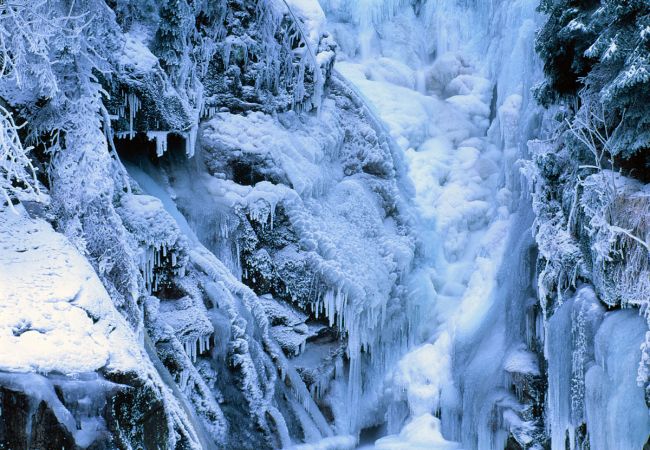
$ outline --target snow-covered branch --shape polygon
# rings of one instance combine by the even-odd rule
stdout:
[[[601,176],[602,186],[596,186],[591,183],[591,188],[597,190],[601,205],[608,205],[603,208],[594,209],[583,203],[583,208],[590,217],[590,233],[595,233],[597,228],[601,234],[606,228],[608,237],[607,242],[610,244],[602,246],[603,242],[595,243],[593,247],[600,260],[611,260],[610,252],[619,237],[624,236],[641,245],[646,251],[650,252],[650,244],[634,234],[634,230],[623,227],[613,223],[614,217],[620,217],[611,211],[613,205],[620,202],[620,196],[616,181],[617,175],[614,169],[614,163],[611,150],[610,139],[614,133],[608,130],[605,108],[602,103],[595,105],[588,100],[583,99],[583,104],[571,121],[566,120],[570,131],[574,137],[590,151],[594,159],[594,165],[581,165],[580,168],[593,169],[599,174],[605,174],[609,176]],[[603,160],[607,160],[611,170],[604,170]],[[584,185],[584,181],[579,176],[577,183]]]
[[[0,104],[0,193],[4,198],[13,210],[13,205],[9,193],[18,189],[23,191],[39,193],[38,184],[36,178],[36,170],[29,159],[28,154],[30,147],[24,148],[18,135],[18,131],[21,127],[16,125],[10,112]]]

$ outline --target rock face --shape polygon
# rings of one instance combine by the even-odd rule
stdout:
[[[573,5],[562,0],[541,2],[548,19],[537,13],[538,0],[451,1],[227,0],[54,0],[46,2],[16,2],[0,7],[0,369],[0,449],[182,449],[351,448],[376,440],[376,448],[561,449],[639,449],[649,446],[648,331],[650,194],[645,173],[645,118],[630,92],[646,95],[647,6],[642,2]],[[566,47],[576,56],[567,71]],[[595,107],[601,100],[612,107],[607,113]],[[544,69],[534,53],[536,35]]]
[[[119,313],[91,266],[63,235],[57,233],[42,218],[32,217],[20,204],[12,211],[5,205],[0,213],[0,227],[3,236],[1,261],[3,270],[0,280],[2,288],[2,348],[0,380],[3,418],[1,422],[0,441],[5,448],[110,448],[142,445],[147,448],[168,445],[174,424],[167,421],[178,407],[144,354],[142,347],[126,320]]]
[[[45,81],[30,71],[24,83],[20,58],[0,81],[3,99],[36,136],[60,129],[60,137],[43,137],[35,151],[43,176],[28,193],[12,188],[10,202],[2,206],[2,331],[5,341],[0,352],[2,410],[1,445],[10,448],[276,448],[329,438],[338,445],[353,445],[358,430],[372,424],[383,409],[381,379],[409,342],[408,327],[414,326],[409,281],[417,256],[410,202],[411,190],[399,152],[384,128],[354,91],[330,74],[337,46],[324,29],[324,14],[316,2],[145,2],[89,0],[73,5],[71,13],[63,2],[19,7],[0,20],[6,29],[31,16],[42,31],[44,50],[24,49],[56,86],[44,103],[32,95]],[[64,15],[97,10],[103,13],[73,39],[60,31],[61,22],[74,28],[80,24]],[[60,42],[76,50],[63,73],[50,63],[62,53]],[[28,44],[36,31],[26,28],[13,45]],[[80,110],[68,106],[77,98],[86,105]]]
[[[582,5],[567,16],[562,13],[565,2],[541,5],[547,17],[537,40],[537,50],[544,64],[545,80],[535,90],[536,98],[549,108],[543,123],[553,132],[550,139],[530,142],[532,163],[529,167],[533,190],[533,207],[537,218],[534,230],[539,250],[538,265],[538,295],[546,324],[547,340],[544,353],[548,363],[548,406],[546,415],[552,449],[587,446],[591,448],[644,448],[650,445],[650,422],[648,416],[648,303],[649,272],[648,223],[650,199],[646,173],[648,157],[646,132],[638,125],[648,119],[646,109],[639,100],[647,95],[648,80],[637,76],[636,60],[645,60],[648,56],[643,22],[649,11],[647,3],[633,3],[618,9],[612,4],[604,4],[594,11],[591,5]],[[623,421],[618,408],[623,404],[627,405]],[[617,46],[618,39],[628,42],[625,46]]]

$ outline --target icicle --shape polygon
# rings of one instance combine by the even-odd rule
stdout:
[[[205,119],[209,119],[215,116],[219,111],[217,107],[213,106],[204,106],[201,111],[201,118]]]
[[[115,136],[120,139],[132,139],[133,137],[131,133],[129,132],[120,131],[115,133]]]
[[[161,157],[167,150],[167,138],[168,132],[164,131],[147,131],[147,138],[150,140],[155,140],[156,144],[156,156]]]
[[[232,42],[233,39],[227,37],[224,47],[222,55],[223,62],[225,68],[228,68],[229,64],[230,56],[231,52]]]
[[[187,390],[189,379],[189,371],[185,370],[182,370],[180,374],[179,386],[180,390],[184,392]]]
[[[196,351],[198,338],[192,337],[187,339],[183,342],[184,349],[189,358],[192,362],[196,362]]]
[[[148,293],[151,293],[152,289],[155,289],[154,277],[154,273],[156,253],[153,247],[149,247],[141,253],[140,260],[140,270],[143,276],[145,284],[145,287]]]
[[[134,128],[134,120],[136,115],[140,108],[140,103],[139,99],[136,94],[132,93],[126,94],[125,92],[125,103],[127,103],[129,108],[129,135],[132,140],[135,135]]]
[[[197,135],[198,131],[198,127],[195,125],[193,125],[189,132],[184,133],[185,142],[186,146],[186,154],[189,159],[194,156]]]
[[[185,352],[192,362],[195,363],[197,359],[197,356],[207,351],[211,348],[210,345],[210,335],[200,335],[202,336],[188,338],[183,341],[183,345]]]
[[[209,350],[210,348],[210,336],[208,335],[204,335],[199,338],[199,354],[201,354]]]

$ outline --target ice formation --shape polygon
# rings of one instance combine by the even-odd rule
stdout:
[[[581,415],[571,419],[565,409],[545,403],[540,379],[546,375],[545,361],[583,383],[590,356],[573,356],[584,359],[582,369],[571,375],[573,359],[556,361],[562,344],[547,341],[555,316],[535,305],[536,288],[544,295],[544,284],[535,284],[533,239],[529,238],[533,222],[526,182],[520,176],[518,159],[528,159],[526,141],[548,132],[540,127],[541,114],[528,89],[542,76],[532,49],[536,29],[542,18],[535,12],[536,2],[425,2],[414,9],[400,2],[323,2],[328,21],[344,53],[335,67],[358,88],[405,151],[416,190],[416,200],[423,222],[421,233],[428,238],[428,288],[433,307],[428,309],[430,327],[419,332],[429,341],[409,353],[398,364],[392,377],[394,399],[386,417],[390,437],[377,441],[376,447],[414,448],[424,442],[425,448],[446,448],[440,437],[460,441],[465,448],[502,448],[507,445],[541,449],[547,430],[554,445],[564,448],[564,431],[576,426],[603,428],[603,423]],[[595,255],[602,254],[607,262],[594,263],[594,271],[604,269],[603,275],[592,278],[604,294],[631,300],[644,290],[646,254],[634,237],[644,234],[637,223],[626,222],[621,228],[634,231],[631,237],[598,220],[609,213],[602,209],[613,197],[598,193],[607,182],[587,180],[581,206],[591,220],[589,230]],[[633,293],[622,294],[620,287],[609,294],[601,277],[621,276],[624,270],[637,280]],[[572,249],[556,238],[562,231],[552,228],[553,236],[536,235],[542,252],[551,246],[563,252]],[[648,437],[648,425],[639,425],[639,441],[610,443],[610,448],[640,448]],[[427,428],[427,414],[436,414],[441,435],[420,438],[416,433]],[[567,403],[577,389],[553,385],[547,394]],[[639,246],[637,251],[620,250],[632,259],[609,259],[615,245]],[[647,419],[647,407],[639,403],[631,421]],[[641,390],[630,378],[625,384],[641,399]],[[643,196],[613,187],[622,198]],[[435,39],[423,40],[420,29],[432,33]],[[648,216],[635,202],[636,217]],[[571,327],[552,336],[572,335]],[[587,347],[594,345],[592,337],[582,337]],[[545,229],[547,223],[538,219],[534,226]],[[548,265],[562,260],[552,253]],[[567,323],[582,323],[577,315]]]
[[[644,174],[612,149],[630,136],[607,128],[607,116],[592,112],[582,90],[575,106],[547,96],[554,76],[534,52],[545,46],[536,30],[567,18],[545,17],[557,2],[489,0],[226,0],[222,1],[154,0],[57,0],[3,6],[0,16],[0,282],[0,448],[79,448],[514,449],[641,449],[649,445],[650,295],[649,231],[650,195]],[[591,16],[576,6],[558,38],[579,41],[600,26],[615,2],[608,3]],[[627,49],[611,33],[611,43],[594,42],[584,56],[608,65]],[[637,66],[603,93],[614,97],[641,78]],[[628,1],[624,14],[644,16],[644,6]],[[634,37],[634,49],[643,49],[649,33]]]

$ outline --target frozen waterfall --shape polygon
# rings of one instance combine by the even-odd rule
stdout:
[[[314,450],[650,450],[650,183],[650,2],[641,0],[65,0],[0,2],[0,448]]]
[[[576,430],[583,422],[600,430],[590,434],[592,448],[630,448],[644,443],[649,425],[642,390],[633,379],[639,357],[627,333],[610,346],[602,342],[604,329],[629,320],[631,328],[643,323],[632,314],[606,313],[582,290],[552,316],[537,302],[535,221],[527,176],[530,172],[528,141],[549,137],[548,116],[532,97],[531,87],[543,77],[534,49],[535,34],[543,19],[536,10],[538,0],[431,0],[415,3],[398,0],[320,0],[291,0],[283,4],[302,25],[295,31],[305,39],[307,51],[315,52],[318,34],[329,29],[340,48],[318,116],[300,120],[288,113],[276,118],[258,111],[243,116],[209,108],[192,161],[169,149],[165,132],[150,132],[160,165],[130,155],[129,173],[146,193],[158,197],[190,241],[190,260],[212,279],[205,288],[217,308],[208,312],[212,322],[205,333],[180,338],[191,363],[229,339],[248,342],[252,353],[242,356],[248,392],[243,395],[256,413],[265,410],[270,422],[260,416],[258,422],[277,429],[279,446],[288,447],[297,426],[306,442],[295,448],[462,449],[539,448],[548,433],[553,449],[580,441]],[[359,206],[374,204],[365,189],[342,178],[337,160],[345,160],[350,132],[340,128],[341,112],[328,95],[345,95],[364,112],[359,126],[390,154],[401,192],[414,191],[414,228],[423,250],[408,273],[413,251],[371,222],[377,211]],[[257,286],[270,276],[269,260],[294,263],[301,260],[318,271],[312,275],[302,313],[267,294],[258,297],[239,283]],[[369,252],[351,222],[365,233],[380,233],[384,254],[392,253],[406,296],[401,306],[391,305],[389,277],[376,253]],[[242,232],[242,211],[247,215],[258,239],[293,230],[309,253],[302,257],[291,244],[278,252],[271,247],[245,257],[252,230]],[[603,401],[615,412],[623,399],[639,410],[621,428],[594,405]],[[158,289],[154,270],[164,262],[157,250],[147,250],[146,285]],[[346,343],[338,350],[314,337],[326,327],[340,331]],[[605,362],[619,344],[633,352],[618,371]],[[258,366],[276,366],[280,378],[259,379]],[[233,163],[234,180],[208,175],[225,169]],[[347,198],[359,214],[339,211],[338,203]],[[289,282],[282,294],[295,300],[301,295]],[[187,391],[192,370],[183,369],[179,380]],[[613,376],[625,381],[621,389],[608,388]],[[280,394],[286,399],[276,407],[269,402]],[[321,411],[324,404],[333,418],[330,424]],[[242,294],[247,312],[236,304]],[[222,327],[226,320],[234,321],[232,330]],[[568,335],[573,346],[561,348]],[[359,269],[368,279],[354,278]],[[397,206],[404,215],[410,205]]]
[[[618,381],[624,385],[615,393],[600,373],[613,371],[601,360],[581,375],[582,400],[575,400],[576,384],[571,382],[572,359],[556,363],[557,354],[565,351],[560,340],[576,334],[569,328],[557,335],[554,318],[547,326],[536,298],[536,248],[532,228],[534,219],[528,186],[523,174],[529,156],[527,141],[548,137],[544,113],[531,96],[531,87],[543,77],[534,49],[535,34],[543,19],[536,11],[537,0],[426,1],[417,3],[379,0],[360,1],[320,0],[341,50],[335,68],[362,93],[406,154],[421,221],[419,230],[428,251],[420,289],[430,294],[425,318],[415,333],[420,344],[403,357],[391,375],[391,400],[386,417],[387,435],[373,444],[378,449],[429,448],[501,449],[513,438],[521,448],[534,448],[545,428],[550,429],[553,448],[565,448],[565,432],[572,433],[581,419],[596,430],[590,436],[592,448],[641,448],[650,433],[647,405],[643,402],[643,390],[632,378],[641,355],[636,347]],[[598,392],[604,402],[616,402],[625,395],[635,408],[623,425],[618,423],[615,413],[593,405]],[[549,399],[545,401],[539,385],[544,353],[549,362]],[[593,336],[579,345],[591,348],[592,355],[583,357],[584,372],[600,339]],[[617,320],[630,320],[643,329],[643,320],[632,312]],[[630,339],[640,345],[642,335],[625,336],[619,345]],[[574,418],[563,403],[574,403]],[[557,376],[557,370],[570,372]],[[539,419],[545,415],[545,427]]]

